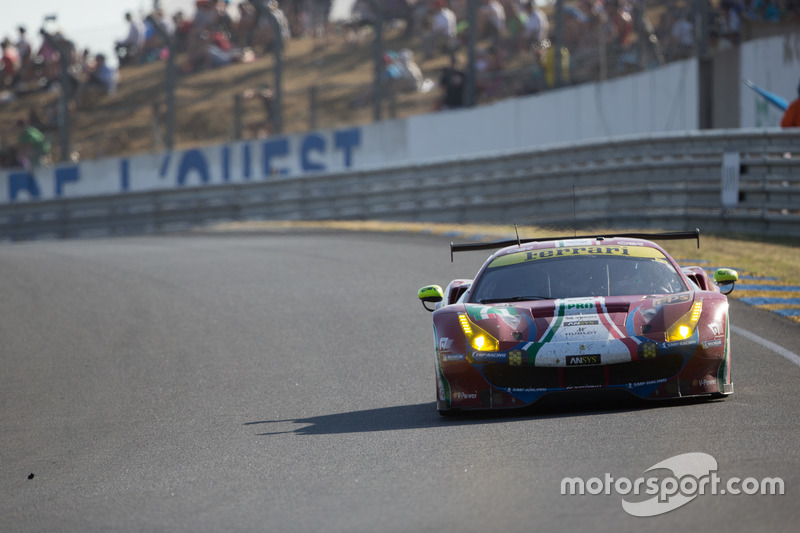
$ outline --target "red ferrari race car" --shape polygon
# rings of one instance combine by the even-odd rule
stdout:
[[[732,393],[727,298],[739,276],[733,269],[718,269],[712,280],[701,267],[681,267],[661,247],[647,239],[696,239],[699,247],[699,231],[689,232],[536,239],[452,245],[450,253],[501,248],[488,258],[473,280],[453,279],[444,291],[437,284],[424,287],[417,293],[425,308],[433,313],[438,411],[445,416],[464,410],[524,407],[551,392],[590,389],[623,389],[641,398],[664,399],[696,396],[724,396]]]

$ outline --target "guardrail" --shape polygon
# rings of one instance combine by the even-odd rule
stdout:
[[[375,170],[290,178],[275,177],[266,181],[0,205],[0,239],[15,240],[137,234],[175,230],[215,221],[259,219],[308,220],[354,220],[363,219],[471,223],[483,222],[532,224],[559,228],[591,226],[684,229],[699,227],[704,231],[800,237],[800,132],[781,130],[714,130],[611,138],[602,141],[561,144],[519,151]],[[735,207],[725,209],[721,204],[722,155],[731,151],[740,154],[739,201]]]

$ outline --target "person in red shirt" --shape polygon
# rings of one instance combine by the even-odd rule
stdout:
[[[787,128],[790,127],[800,127],[800,84],[798,87],[798,98],[796,99],[789,105],[784,114],[781,121],[781,127]]]
[[[15,46],[6,38],[1,42],[2,50],[2,69],[0,72],[0,86],[9,87],[16,83],[18,74],[21,66],[21,62],[20,57]]]

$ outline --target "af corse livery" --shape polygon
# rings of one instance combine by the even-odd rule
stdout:
[[[641,398],[660,399],[698,396],[724,396],[732,393],[727,297],[739,275],[732,269],[718,269],[712,280],[701,267],[681,267],[659,246],[649,239],[699,239],[699,231],[689,232],[517,240],[492,243],[451,244],[451,252],[502,248],[490,256],[473,279],[453,279],[443,291],[437,284],[421,288],[417,296],[433,315],[437,408],[443,416],[463,410],[524,407],[548,393],[587,389],[621,389]]]

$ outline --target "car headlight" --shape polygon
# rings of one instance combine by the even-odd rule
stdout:
[[[693,335],[702,312],[702,300],[698,300],[693,303],[689,311],[674,323],[667,331],[667,341],[672,342],[687,339]]]
[[[466,314],[459,314],[459,322],[467,340],[474,349],[480,351],[497,351],[500,342],[490,334],[475,324],[470,321]]]

